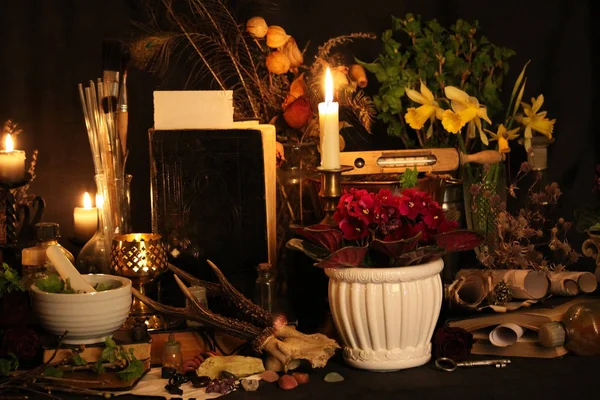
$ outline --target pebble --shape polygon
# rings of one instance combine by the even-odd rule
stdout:
[[[195,376],[191,378],[192,385],[196,388],[200,388],[208,386],[211,380],[209,377],[205,376]]]
[[[220,377],[222,379],[229,379],[236,380],[239,378],[234,374],[229,372],[224,370],[224,371],[221,372]]]
[[[276,372],[268,370],[261,374],[261,378],[265,381],[271,383],[275,382],[279,380],[279,376]]]
[[[290,375],[283,375],[279,380],[278,384],[281,389],[286,390],[290,390],[298,386],[298,382]]]
[[[344,377],[339,374],[336,372],[330,372],[332,373],[328,373],[324,378],[324,381],[330,383],[340,382],[344,380]]]
[[[293,373],[292,374],[293,378],[299,383],[297,384],[304,384],[309,382],[309,375],[306,373],[295,372]]]
[[[250,392],[255,391],[258,389],[259,385],[259,380],[255,379],[241,379],[241,384],[244,389],[245,390]]]

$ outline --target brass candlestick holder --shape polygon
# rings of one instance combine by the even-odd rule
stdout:
[[[142,294],[146,294],[145,285],[157,278],[160,274],[168,269],[168,262],[166,249],[160,234],[138,233],[130,233],[132,234],[115,235],[113,239],[110,258],[110,269],[112,273],[129,278],[136,289]],[[169,324],[162,316],[153,314],[147,306],[134,296],[130,314],[130,318],[126,324],[131,324],[137,319],[143,318],[149,330],[154,330],[167,328]]]
[[[336,225],[336,221],[333,217],[342,194],[342,190],[341,181],[343,172],[351,171],[355,168],[347,165],[343,165],[336,169],[327,169],[320,167],[316,167],[321,176],[321,182],[319,196],[322,201],[323,208],[325,215],[320,224]]]

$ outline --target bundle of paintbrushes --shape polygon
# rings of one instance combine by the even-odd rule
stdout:
[[[127,112],[125,78],[121,84],[119,80],[121,66],[122,58],[121,43],[117,41],[104,41],[103,46],[103,52],[106,60],[110,59],[119,60],[114,63],[105,62],[102,79],[98,78],[97,82],[91,81],[87,87],[82,84],[78,85],[89,141],[94,163],[98,194],[103,198],[100,219],[105,234],[106,248],[109,249],[114,234],[127,232],[128,228],[128,220],[129,206],[127,202],[127,185],[125,173],[125,163],[127,156],[126,140],[127,132]]]

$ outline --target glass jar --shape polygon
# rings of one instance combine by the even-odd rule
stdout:
[[[74,264],[75,263],[75,259],[71,252],[58,243],[58,239],[60,237],[60,231],[59,224],[48,222],[39,222],[35,226],[37,245],[33,247],[38,251],[43,252],[44,256],[46,251],[49,246],[58,246],[70,262]],[[55,268],[45,256],[45,264],[48,274],[56,273]]]
[[[267,263],[261,263],[258,267],[258,276],[255,285],[255,303],[270,312],[273,312],[276,300],[276,279],[271,264]]]
[[[200,303],[206,308],[208,308],[208,304],[206,292],[206,287],[194,285],[188,288],[189,290]],[[186,325],[193,328],[202,327],[203,325],[202,323],[192,320],[186,319]],[[186,299],[186,304],[187,302],[189,307],[189,300]]]
[[[541,344],[546,347],[555,347],[564,346],[574,354],[583,356],[600,355],[600,301],[585,301],[574,305],[569,308],[563,317],[560,322],[553,322],[542,325],[539,330],[538,337]]]
[[[180,342],[175,340],[174,334],[170,333],[168,339],[168,341],[164,343],[161,359],[163,367],[174,368],[177,372],[181,372],[182,367],[183,363],[183,356],[181,350],[181,346]]]
[[[23,249],[21,254],[22,272],[21,270],[22,276],[21,283],[25,289],[29,289],[36,280],[47,277],[46,268],[46,261],[47,259],[45,249],[36,246]]]

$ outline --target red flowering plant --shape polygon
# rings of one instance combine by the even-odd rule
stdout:
[[[446,252],[472,249],[482,243],[484,237],[476,232],[465,230],[457,230],[457,223],[446,219],[443,209],[426,193],[413,188],[403,190],[399,196],[393,196],[390,190],[382,189],[377,194],[353,188],[342,195],[335,213],[336,226],[320,224],[305,227],[292,225],[293,230],[303,238],[294,238],[287,243],[287,247],[302,251],[317,262],[315,265],[325,268],[406,266],[427,262],[442,257]]]

